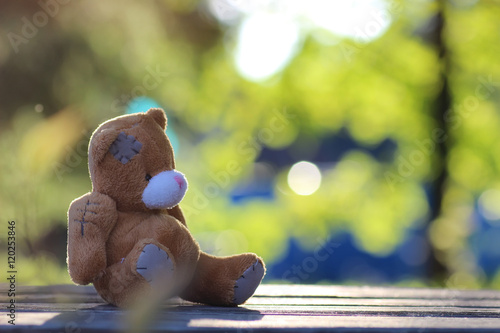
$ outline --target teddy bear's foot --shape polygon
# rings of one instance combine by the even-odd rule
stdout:
[[[200,255],[196,271],[188,287],[179,295],[184,299],[193,302],[222,306],[236,306],[245,302],[253,293],[261,281],[265,273],[265,266],[261,258],[252,253],[246,253],[225,257],[217,257],[200,251]]]
[[[265,270],[261,261],[257,259],[241,276],[236,282],[234,288],[234,297],[233,301],[235,305],[239,305],[244,303],[247,299],[251,297],[260,283],[264,275]]]
[[[172,278],[174,274],[174,265],[169,255],[163,250],[155,244],[146,244],[144,247],[138,258],[136,266],[136,271],[143,276],[145,280],[153,286],[160,286],[165,284],[165,282]]]

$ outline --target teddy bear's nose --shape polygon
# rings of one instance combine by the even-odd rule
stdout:
[[[180,176],[176,175],[175,177],[174,175],[174,180],[178,183],[179,187],[180,188],[181,188],[184,182],[183,178]]]

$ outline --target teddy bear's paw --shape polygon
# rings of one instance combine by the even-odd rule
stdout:
[[[260,260],[258,260],[248,268],[236,282],[234,289],[234,297],[233,301],[235,305],[243,304],[247,299],[251,297],[260,283],[264,275],[265,271],[263,266]]]
[[[143,249],[137,261],[136,268],[137,272],[145,278],[152,286],[159,285],[164,285],[166,281],[173,277],[174,269],[174,264],[167,253],[156,245],[152,244],[147,244]]]

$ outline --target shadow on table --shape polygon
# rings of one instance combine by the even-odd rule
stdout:
[[[262,320],[263,316],[260,312],[243,307],[219,307],[195,304],[185,305],[174,305],[164,306],[154,313],[144,315],[139,325],[131,325],[130,318],[135,314],[128,310],[123,310],[108,304],[94,305],[76,310],[68,310],[45,322],[41,327],[58,332],[73,332],[90,330],[123,332],[132,331],[142,331],[147,332],[152,331],[171,330],[183,332],[188,331],[212,330],[223,326],[226,330],[230,327],[237,332],[246,327],[245,322]]]

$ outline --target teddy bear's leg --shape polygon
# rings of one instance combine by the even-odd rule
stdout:
[[[169,286],[173,286],[173,280],[175,269],[175,263],[172,256],[167,248],[163,246],[153,239],[147,239],[139,242],[135,245],[133,249],[122,261],[109,266],[99,278],[93,283],[96,289],[103,299],[110,303],[121,307],[131,304],[141,297],[143,297],[153,290],[160,292]],[[167,289],[162,291],[168,295]]]
[[[265,267],[262,259],[252,253],[248,253],[226,257],[217,257],[201,252],[200,256],[193,280],[182,295],[183,298],[190,301],[214,305],[235,306],[243,303],[253,294],[260,283],[265,273]]]

